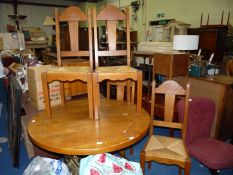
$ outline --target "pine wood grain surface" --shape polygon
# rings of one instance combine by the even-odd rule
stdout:
[[[100,115],[98,122],[89,118],[87,100],[85,99],[79,99],[78,100],[74,100],[65,103],[65,106],[57,106],[52,108],[53,116],[51,120],[46,117],[45,111],[42,111],[33,116],[28,125],[28,132],[33,142],[38,146],[46,150],[57,153],[69,155],[88,155],[119,150],[127,147],[142,139],[147,132],[150,120],[148,113],[144,109],[138,116],[136,113],[136,105],[114,100],[101,99],[99,115]]]

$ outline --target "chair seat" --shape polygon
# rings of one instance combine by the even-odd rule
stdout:
[[[187,150],[188,149],[191,156],[195,158],[201,162],[206,166],[212,169],[217,169],[232,168],[233,166],[233,145],[228,144],[224,142],[209,138],[200,138],[188,146]]]
[[[137,69],[134,68],[130,66],[106,66],[104,67],[98,67],[95,72],[100,73],[116,73],[114,74],[121,73],[119,74],[126,73],[137,73]]]
[[[79,67],[53,67],[51,71],[50,69],[47,73],[49,74],[50,73],[55,73],[70,74],[85,73],[91,72],[90,71],[90,67],[88,66],[81,66]]]
[[[151,136],[149,141],[146,147],[145,152],[148,158],[149,157],[151,153],[151,157],[159,157],[168,159],[173,160],[173,159],[176,160],[185,161],[187,157],[187,156],[183,142],[181,139],[177,138],[162,136],[156,135],[152,135],[154,136]]]

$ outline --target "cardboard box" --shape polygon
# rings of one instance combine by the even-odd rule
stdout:
[[[50,65],[42,65],[40,66],[28,67],[27,70],[27,76],[28,82],[29,94],[30,102],[33,107],[38,110],[42,110],[45,109],[44,98],[43,90],[42,85],[41,76],[42,72],[45,72],[54,68]],[[54,81],[49,84],[50,98],[51,102],[51,106],[53,106],[57,105],[61,103],[60,89],[60,85],[58,81]]]

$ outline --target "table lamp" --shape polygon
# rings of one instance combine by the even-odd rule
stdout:
[[[43,25],[51,26],[56,24],[55,23],[52,17],[50,16],[46,16],[45,21],[44,19]]]
[[[55,23],[52,17],[50,16],[46,16],[44,21],[43,24],[45,26],[54,26],[55,24]],[[50,33],[52,34],[48,37],[48,42],[50,46],[52,43],[52,35],[53,31],[49,32]],[[50,31],[52,29],[51,27]]]
[[[197,50],[198,48],[199,39],[199,35],[174,35],[173,40],[173,49],[175,50],[184,51]]]

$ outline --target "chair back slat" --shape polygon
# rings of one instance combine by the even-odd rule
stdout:
[[[171,94],[165,94],[165,102],[164,117],[164,121],[171,122],[173,121],[174,108],[175,102],[175,95]]]
[[[117,36],[116,31],[116,26],[117,28],[116,23],[116,21],[107,21],[107,32],[108,30],[107,37],[108,35],[107,39],[108,38],[109,51],[115,51],[116,49],[116,40],[117,42],[116,34]]]
[[[156,88],[155,85],[155,81],[153,81],[152,86],[151,116],[151,122],[150,133],[152,136],[153,132],[153,126],[165,127],[172,128],[181,129],[182,131],[182,138],[186,137],[185,136],[187,119],[188,109],[189,88],[190,86],[188,82],[187,86],[186,89],[185,89],[176,82],[172,80],[167,80],[169,81],[166,81]],[[181,96],[185,96],[184,114],[184,118],[185,118],[183,123],[180,123],[174,122],[174,113],[175,111],[176,99]],[[156,94],[164,94],[164,112],[163,119],[161,120],[156,119],[158,118],[154,118],[154,115]]]
[[[69,27],[70,39],[70,43],[71,51],[78,51],[79,49],[79,40],[76,39],[79,38],[79,23],[75,21],[69,21],[68,23]]]
[[[177,82],[170,80],[168,81],[167,81],[162,84],[157,88],[156,89],[156,93],[165,94],[181,95],[185,95],[185,91]]]
[[[155,126],[164,127],[168,127],[169,125],[169,128],[180,129],[184,128],[183,127],[181,123],[172,122],[160,121],[153,121],[153,125]]]
[[[99,20],[105,20],[109,21],[113,20],[117,21],[115,20],[124,20],[126,19],[126,15],[118,8],[114,6],[110,5],[107,5],[109,6],[105,6],[107,7],[99,13],[96,19]]]
[[[76,21],[87,21],[87,15],[81,11],[78,7],[72,6],[68,7],[63,11],[64,12],[60,15],[59,16],[59,21],[67,22]]]

